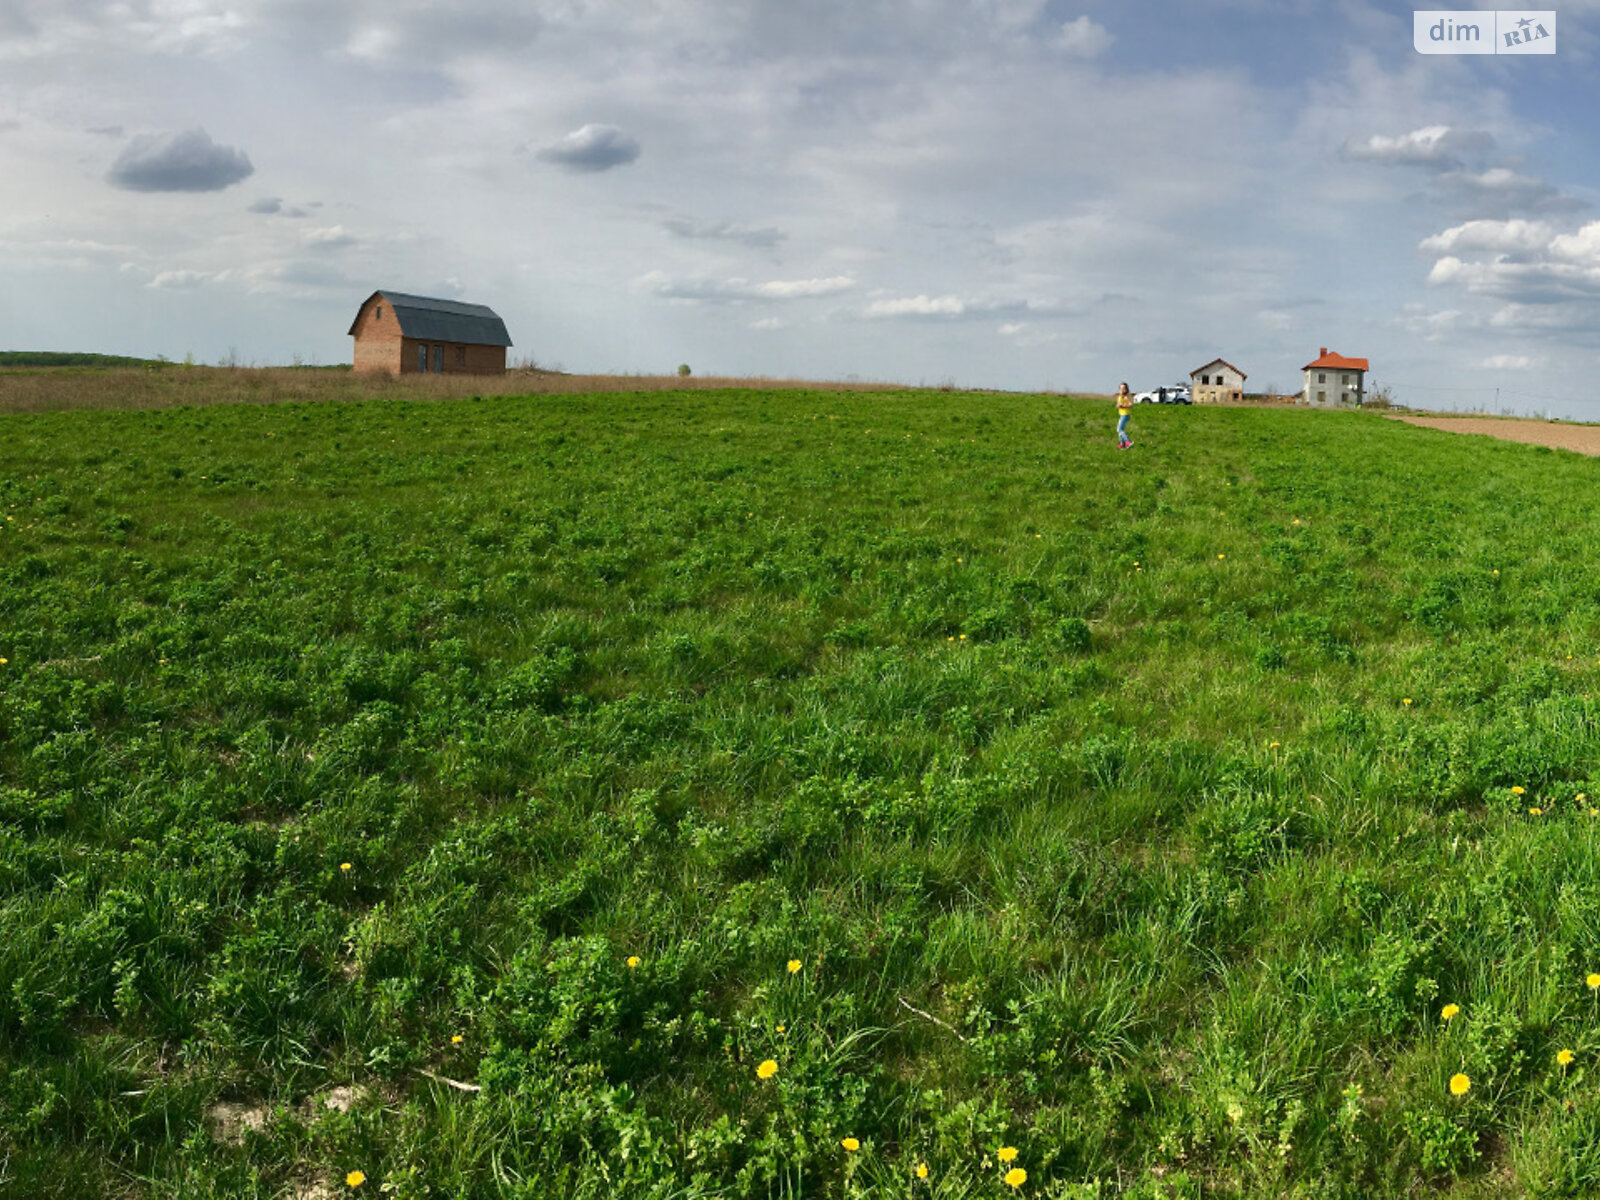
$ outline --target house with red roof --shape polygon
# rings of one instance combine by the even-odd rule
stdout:
[[[1304,403],[1325,407],[1349,404],[1362,405],[1364,398],[1364,378],[1369,368],[1368,359],[1346,357],[1321,347],[1318,358],[1304,367]]]

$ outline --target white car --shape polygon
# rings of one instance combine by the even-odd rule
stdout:
[[[1137,404],[1191,404],[1191,395],[1187,383],[1168,386],[1163,386],[1151,391],[1136,393],[1134,399]]]

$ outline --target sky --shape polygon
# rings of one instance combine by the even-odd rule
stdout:
[[[1174,382],[1218,356],[1246,371],[1248,389],[1294,390],[1322,347],[1372,361],[1371,386],[1411,405],[1600,418],[1595,366],[1600,347],[1600,0],[1572,0],[1557,9],[1555,55],[1421,55],[1414,49],[1412,8],[1371,0],[269,0],[0,0],[0,349],[72,350],[259,364],[350,361],[349,323],[367,295],[384,288],[488,304],[507,321],[515,360],[581,373],[673,373],[848,379],[1020,390],[1140,390]]]

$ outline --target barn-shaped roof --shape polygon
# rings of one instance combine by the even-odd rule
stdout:
[[[388,303],[400,325],[402,335],[410,339],[508,347],[513,345],[502,319],[487,306],[384,290],[380,290],[364,301],[357,315],[375,298],[381,297]],[[349,332],[353,336],[357,328],[354,322]]]

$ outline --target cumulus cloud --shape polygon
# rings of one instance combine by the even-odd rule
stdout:
[[[1433,185],[1446,202],[1472,215],[1505,217],[1516,211],[1552,213],[1577,210],[1587,207],[1585,202],[1566,194],[1545,181],[1518,173],[1505,167],[1496,167],[1480,172],[1451,170],[1438,174]]]
[[[757,248],[771,248],[786,240],[787,235],[775,227],[752,227],[737,225],[726,220],[714,223],[693,221],[687,218],[678,217],[664,220],[661,226],[675,236],[688,239],[701,239],[730,241]]]
[[[1392,166],[1415,166],[1441,171],[1460,169],[1466,156],[1480,156],[1494,148],[1494,138],[1486,132],[1458,130],[1446,125],[1432,125],[1396,136],[1376,134],[1362,140],[1350,139],[1340,149],[1343,158]]]
[[[1494,370],[1521,370],[1526,369],[1532,365],[1532,360],[1529,356],[1517,355],[1499,354],[1486,357],[1481,360],[1479,365],[1484,368]]]
[[[304,240],[306,245],[314,250],[335,250],[354,245],[358,239],[347,231],[340,224],[329,227],[305,231]]]
[[[876,318],[910,316],[960,316],[967,310],[966,303],[958,297],[951,295],[932,297],[925,294],[910,297],[875,300],[868,305],[864,315]]]
[[[196,287],[212,278],[211,273],[184,269],[161,272],[155,275],[146,286],[155,289],[186,289]]]
[[[1016,299],[995,299],[983,297],[964,297],[951,294],[936,296],[919,294],[907,297],[886,297],[872,300],[862,312],[863,316],[874,319],[909,318],[962,319],[983,319],[1003,316],[1014,317],[1046,315],[1060,315],[1064,310],[1058,304]],[[1014,329],[1019,330],[1023,327],[1021,322],[1015,322]]]
[[[1422,251],[1443,255],[1461,252],[1520,253],[1534,252],[1549,246],[1555,234],[1551,226],[1543,221],[1478,219],[1461,224],[1424,239],[1418,246]]]
[[[723,280],[701,279],[672,280],[659,272],[653,272],[641,281],[656,295],[663,298],[728,303],[757,300],[785,301],[834,295],[854,288],[855,281],[848,276],[757,282],[737,277]]]
[[[1424,240],[1420,248],[1440,255],[1427,275],[1430,285],[1457,287],[1467,292],[1502,297],[1519,304],[1549,304],[1572,299],[1600,300],[1600,222],[1591,222],[1571,233],[1559,233],[1544,222],[1479,220],[1460,225]],[[1491,257],[1469,258],[1472,253]]]
[[[1097,57],[1109,48],[1114,39],[1106,28],[1084,15],[1062,25],[1055,39],[1055,44],[1059,50],[1068,55],[1087,59]]]
[[[243,150],[216,144],[202,128],[195,129],[168,135],[148,135],[135,138],[114,162],[106,178],[113,186],[127,190],[147,192],[202,192],[222,190],[250,176],[255,169]]]
[[[641,152],[640,144],[615,125],[589,123],[538,151],[536,157],[576,172],[599,172],[630,163],[637,159]]]

